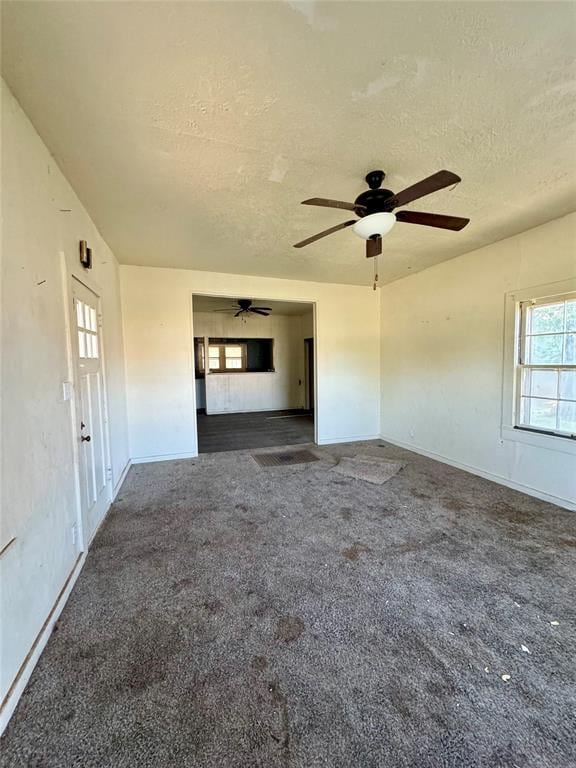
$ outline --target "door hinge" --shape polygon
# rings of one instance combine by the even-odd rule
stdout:
[[[111,467],[107,467],[106,470],[106,474],[107,480],[112,480],[112,469]]]

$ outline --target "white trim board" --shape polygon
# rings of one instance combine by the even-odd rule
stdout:
[[[365,441],[371,441],[381,439],[380,434],[373,434],[369,435],[363,435],[349,436],[334,438],[324,438],[320,439],[315,443],[318,445],[328,445],[345,443]]]
[[[114,502],[121,488],[123,483],[126,478],[132,464],[132,461],[129,459],[124,468],[120,474],[120,476],[113,489],[111,502]]]
[[[131,459],[131,464],[141,464],[175,460],[182,459],[187,459],[198,458],[198,451],[193,452],[188,452],[176,454],[154,455],[139,457]]]
[[[123,470],[113,490],[110,502],[102,519],[93,534],[88,545],[87,551],[79,553],[78,557],[42,627],[36,637],[5,698],[0,705],[0,735],[4,732],[15,710],[35,667],[39,660],[58,620],[66,604],[86,561],[89,549],[95,537],[100,530],[121,487],[132,464],[129,460]]]
[[[0,707],[0,735],[2,734],[15,710],[35,667],[38,662],[58,620],[84,565],[88,553],[84,552],[79,555],[73,568],[68,576],[60,593],[34,641],[7,694]]]
[[[503,476],[480,469],[467,464],[450,459],[440,454],[420,448],[414,445],[407,443],[381,435],[379,439],[383,441],[426,457],[454,467],[528,495],[564,508],[572,511],[576,511],[576,504],[573,500],[545,493],[526,485],[512,481]]]

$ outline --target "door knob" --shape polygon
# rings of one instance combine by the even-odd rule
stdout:
[[[85,435],[87,436],[82,435],[81,437],[81,441],[91,442],[91,436],[89,435]]]

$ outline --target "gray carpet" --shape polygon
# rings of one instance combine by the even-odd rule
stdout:
[[[201,455],[199,459],[134,466],[90,553],[89,559],[3,740],[0,766],[54,767],[335,768],[565,768],[576,765],[575,604],[576,515],[406,451],[373,443],[313,449],[326,460],[288,468],[259,469],[248,452]],[[327,471],[337,458],[362,451],[404,462],[405,468],[381,487]]]

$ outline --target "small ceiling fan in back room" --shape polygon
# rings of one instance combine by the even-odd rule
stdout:
[[[255,314],[268,317],[271,312],[271,308],[265,307],[252,307],[252,300],[248,299],[238,299],[237,304],[230,307],[212,310],[214,312],[234,313],[234,317],[245,317],[251,314]]]
[[[370,188],[359,195],[353,203],[323,198],[313,198],[303,201],[301,204],[341,209],[354,212],[359,219],[351,219],[332,227],[295,244],[294,247],[299,248],[310,244],[326,236],[351,226],[356,234],[366,240],[366,257],[376,257],[382,253],[382,237],[388,233],[397,222],[413,224],[458,231],[464,228],[471,221],[466,218],[406,210],[393,213],[394,209],[442,189],[459,183],[462,179],[450,171],[442,170],[395,194],[390,190],[381,188],[386,174],[380,170],[368,172],[365,179]]]

